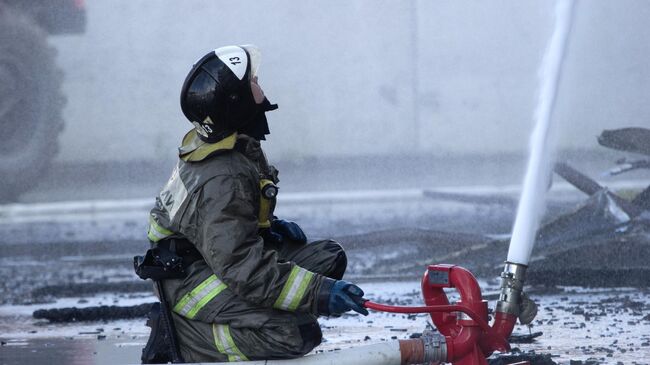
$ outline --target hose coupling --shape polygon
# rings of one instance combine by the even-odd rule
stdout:
[[[501,291],[496,308],[496,312],[500,312],[517,316],[519,315],[519,305],[524,284],[525,279],[526,265],[509,262],[506,262],[504,269],[500,276],[501,278]]]
[[[431,330],[425,330],[422,334],[422,338],[424,345],[424,364],[437,364],[447,362],[447,346],[446,341],[444,336],[439,333],[435,332]]]

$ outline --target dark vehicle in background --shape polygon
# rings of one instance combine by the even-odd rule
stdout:
[[[0,202],[14,200],[22,193],[36,186],[58,151],[58,137],[64,126],[62,111],[66,101],[61,89],[63,74],[55,62],[56,50],[48,44],[47,37],[51,35],[80,34],[84,32],[86,27],[86,12],[83,0],[0,0]]]

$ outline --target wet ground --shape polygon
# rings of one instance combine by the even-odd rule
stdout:
[[[132,271],[132,256],[143,253],[148,245],[144,236],[148,202],[139,201],[108,201],[102,204],[80,202],[3,207],[0,211],[0,275],[5,279],[0,282],[0,364],[68,363],[72,364],[107,363],[136,363],[148,332],[137,311],[131,311],[131,319],[107,319],[101,313],[111,313],[111,306],[130,307],[154,301],[149,284],[136,278]],[[420,302],[417,279],[426,266],[433,263],[453,263],[468,267],[480,277],[485,293],[494,294],[497,286],[496,278],[507,252],[507,236],[515,214],[517,189],[476,187],[469,188],[390,190],[312,193],[284,193],[277,214],[283,218],[298,221],[311,239],[334,236],[345,246],[349,256],[349,279],[360,282],[370,298],[380,302],[414,305]],[[647,281],[650,258],[650,237],[644,228],[635,231],[601,235],[596,239],[572,240],[561,245],[541,245],[535,249],[529,273],[529,293],[540,305],[540,312],[531,331],[541,331],[545,334],[530,344],[516,345],[521,350],[550,354],[557,363],[569,364],[571,360],[607,364],[650,364],[650,299]],[[425,328],[427,317],[374,313],[367,318],[354,315],[321,321],[326,340],[318,350],[325,351],[409,336]],[[34,311],[61,308],[85,308],[107,306],[93,320],[68,323],[54,323],[33,317]],[[571,210],[585,197],[565,185],[554,185],[546,221]],[[529,333],[529,328],[518,328],[517,333]]]
[[[553,361],[560,364],[581,364],[577,361],[596,364],[648,364],[650,357],[650,294],[649,289],[624,288],[587,290],[575,287],[563,287],[542,291],[532,291],[531,295],[539,304],[540,312],[532,327],[518,326],[514,333],[521,334],[540,331],[544,334],[530,343],[513,344],[519,351],[550,355]],[[61,364],[100,364],[137,363],[141,349],[146,341],[148,328],[144,326],[144,319],[55,324],[29,318],[33,306],[4,307],[0,308],[2,331],[0,353],[1,364],[45,364],[54,358]],[[340,318],[320,320],[325,340],[315,352],[326,351],[396,339],[404,339],[423,330],[429,319],[427,315],[404,315],[373,312],[368,317],[349,315]],[[360,282],[370,299],[378,302],[405,305],[421,305],[419,283],[415,281],[393,282]],[[152,301],[151,295],[117,300],[122,305]],[[111,300],[110,296],[88,298],[88,304]],[[486,292],[495,292],[496,286],[482,281],[482,286]],[[68,301],[57,305],[70,305]],[[7,323],[11,318],[13,312],[13,323]]]

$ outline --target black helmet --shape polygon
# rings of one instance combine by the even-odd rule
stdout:
[[[257,71],[260,57],[259,51],[253,46],[225,46],[217,49],[207,54],[195,63],[186,78],[181,91],[181,108],[184,114],[194,126],[200,138],[206,142],[213,143],[218,141],[237,131],[248,134],[257,139],[264,139],[264,135],[269,133],[264,112],[276,109],[278,105],[271,105],[266,98],[261,104],[256,103],[251,88],[251,82]]]

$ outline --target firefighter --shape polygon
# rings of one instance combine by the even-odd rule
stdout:
[[[162,280],[164,296],[171,311],[181,355],[186,362],[206,362],[293,358],[302,356],[320,344],[322,336],[317,316],[337,316],[351,310],[367,315],[361,299],[364,293],[358,286],[342,280],[347,264],[345,252],[337,242],[330,240],[309,242],[299,225],[273,216],[279,172],[268,162],[259,144],[269,132],[265,113],[278,108],[265,97],[256,77],[261,53],[253,46],[226,46],[209,53],[196,62],[188,74],[181,91],[181,109],[194,128],[186,134],[178,151],[179,160],[168,181],[158,196],[150,215],[148,237],[155,247],[167,249],[182,257],[184,278]],[[153,317],[152,332],[143,353],[143,362],[168,362],[165,326],[156,323],[158,317]]]

